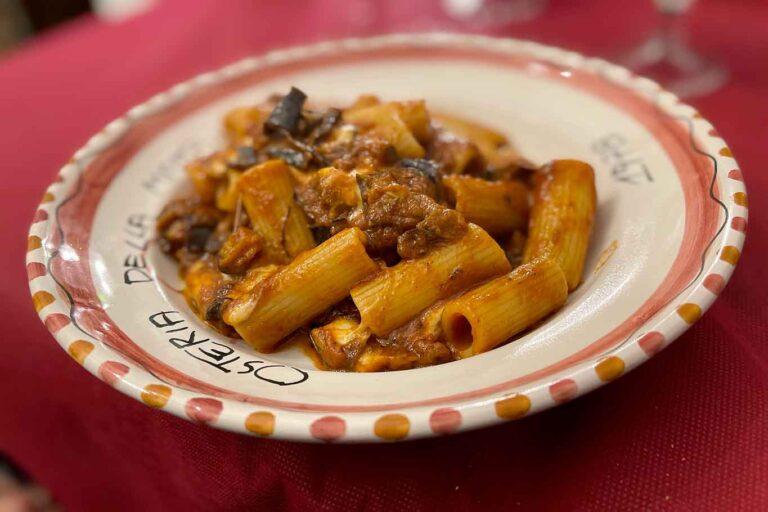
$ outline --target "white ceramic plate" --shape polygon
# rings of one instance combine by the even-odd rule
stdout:
[[[709,123],[655,83],[600,60],[528,42],[433,33],[340,41],[276,52],[243,61],[178,85],[134,108],[93,137],[62,170],[45,195],[30,230],[27,267],[34,303],[43,322],[74,359],[110,385],[152,407],[227,430],[294,440],[355,441],[399,440],[467,430],[533,413],[581,395],[644,362],[687,329],[711,305],[733,271],[743,243],[747,217],[745,189],[735,159]],[[538,164],[553,158],[579,158],[595,166],[599,201],[597,220],[582,286],[568,298],[567,305],[536,329],[515,341],[477,357],[433,367],[389,373],[361,374],[318,371],[299,349],[263,355],[211,331],[192,314],[179,293],[175,265],[152,244],[154,218],[165,203],[186,187],[182,164],[221,145],[220,119],[230,107],[257,102],[294,84],[316,101],[345,104],[361,93],[373,93],[389,99],[425,98],[430,108],[473,118],[505,131],[526,156]]]

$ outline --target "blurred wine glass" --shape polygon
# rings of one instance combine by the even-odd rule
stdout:
[[[645,41],[635,48],[614,60],[640,74],[650,77],[681,97],[693,97],[712,93],[724,85],[728,78],[728,71],[723,65],[698,53],[690,47],[686,39],[684,16],[696,0],[652,0],[661,17],[657,30]]]
[[[547,0],[441,0],[441,6],[447,15],[454,19],[481,29],[490,29],[503,26],[510,23],[528,21],[540,15],[544,10],[547,4]]]

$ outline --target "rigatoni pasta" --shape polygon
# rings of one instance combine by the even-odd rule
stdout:
[[[240,198],[239,184],[240,176],[236,171],[228,170],[226,176],[226,186],[222,186],[217,189],[215,200],[217,208],[223,211],[229,212],[233,212],[237,209],[237,204]]]
[[[570,292],[580,284],[596,209],[596,195],[593,170],[591,166],[578,160],[555,160],[538,173],[535,179],[534,198],[530,218],[529,233],[523,259],[526,263],[536,258],[545,257],[555,260],[560,266],[565,274]]]
[[[371,279],[358,285],[351,290],[351,296],[360,313],[363,323],[379,336],[385,335],[413,318],[432,304],[482,280],[508,271],[510,267],[503,250],[486,232],[477,226],[470,224],[466,235],[452,244],[436,248],[421,258],[402,261],[396,265],[385,269]]]
[[[362,96],[345,109],[307,107],[305,93],[292,87],[286,95],[272,97],[262,104],[235,109],[223,118],[227,147],[194,161],[185,167],[195,192],[170,202],[157,217],[158,243],[162,250],[177,260],[185,284],[184,294],[193,312],[218,332],[241,338],[258,352],[270,352],[302,340],[313,351],[312,360],[322,369],[364,372],[400,370],[449,362],[493,349],[540,322],[567,302],[568,292],[580,283],[596,206],[593,171],[587,163],[560,159],[538,169],[523,158],[504,134],[474,121],[430,113],[425,101],[383,101],[374,96]]]
[[[281,160],[271,160],[252,168],[240,176],[238,186],[242,196],[243,204],[255,231],[261,235],[265,243],[265,251],[271,260],[289,260],[303,251],[310,249],[316,244],[308,225],[305,213],[294,202],[294,192],[291,174],[287,165]]]
[[[457,211],[462,214],[467,221],[475,223],[492,234],[506,234],[522,228],[527,224],[529,204],[529,193],[527,188],[521,181],[507,180],[490,181],[469,176],[459,175],[451,175],[443,178],[443,184],[449,194],[449,199]]]
[[[453,135],[467,139],[475,145],[491,167],[503,167],[515,163],[520,157],[516,150],[509,145],[506,136],[494,129],[479,123],[440,112],[432,115],[438,125],[444,128]]]
[[[412,158],[419,158],[424,156],[425,150],[419,143],[417,136],[425,137],[429,128],[428,119],[418,104],[399,103],[388,103],[353,109],[345,113],[344,120],[381,137],[389,141],[401,157]]]
[[[269,352],[284,338],[311,319],[344,298],[355,284],[379,269],[378,265],[367,255],[364,244],[365,236],[358,228],[349,228],[337,234],[315,248],[300,255],[289,264],[268,277],[254,293],[236,298],[227,305],[223,317],[224,321],[231,326],[250,344],[259,351]]]
[[[490,350],[532,325],[563,305],[568,295],[568,288],[564,274],[557,263],[548,259],[538,259],[520,266],[511,272],[473,289],[448,302],[443,309],[442,326],[448,345],[462,358]]]

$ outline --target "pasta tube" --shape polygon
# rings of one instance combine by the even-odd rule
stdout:
[[[421,109],[418,108],[419,104],[406,104],[388,103],[344,111],[344,121],[354,124],[379,136],[390,142],[401,158],[422,158],[426,152],[417,139],[419,137],[427,137],[430,129],[426,112],[421,102]]]
[[[242,194],[242,200],[254,230],[261,236],[265,244],[264,251],[267,261],[284,263],[303,251],[310,249],[316,244],[309,228],[306,216],[301,208],[295,203],[292,177],[288,166],[281,160],[271,160],[252,168],[240,176],[238,187]]]
[[[400,261],[397,265],[385,269],[373,278],[358,285],[351,292],[351,296],[361,315],[362,323],[378,336],[383,336],[412,319],[439,299],[446,298],[478,282],[509,271],[510,265],[504,252],[492,238],[480,227],[470,224],[467,233],[460,239],[448,245],[436,248],[421,258]]]
[[[455,137],[449,134],[442,133],[438,133],[432,146],[432,157],[441,163],[443,175],[464,174],[472,174],[476,175],[486,169],[486,163],[484,158],[475,144],[465,139]]]
[[[477,146],[483,156],[491,166],[496,167],[506,166],[515,161],[520,157],[515,150],[508,145],[509,141],[504,135],[493,129],[468,120],[440,113],[432,113],[432,117],[439,126],[447,130],[452,134],[470,141]]]
[[[454,352],[461,357],[466,357],[493,349],[514,335],[522,331],[560,307],[565,303],[568,292],[565,277],[558,264],[548,259],[540,259],[520,266],[510,273],[475,288],[448,302],[443,310],[442,325],[446,341]]]
[[[432,115],[433,119],[442,127],[454,134],[472,141],[479,145],[496,147],[507,144],[508,140],[503,134],[493,129],[475,122],[462,118],[446,114],[441,112],[437,113],[433,112]]]
[[[596,195],[593,169],[589,164],[576,160],[554,160],[536,176],[533,204],[530,215],[528,239],[523,257],[525,263],[541,257],[549,257],[559,264],[567,279],[569,291],[575,290],[580,283],[596,209]]]
[[[367,255],[364,243],[366,236],[359,228],[349,228],[340,232],[315,248],[299,255],[290,263],[269,276],[251,293],[233,300],[226,307],[223,318],[226,322],[234,327],[241,337],[258,351],[268,352],[274,349],[280,341],[296,329],[305,325],[308,321],[347,296],[351,288],[361,280],[379,270],[379,266]]]
[[[240,192],[238,186],[240,175],[237,171],[229,170],[227,172],[227,181],[217,190],[215,199],[217,208],[229,212],[235,212]]]
[[[456,175],[443,177],[442,183],[448,191],[457,211],[462,214],[467,221],[475,223],[493,235],[508,233],[524,227],[527,223],[528,211],[528,189],[522,182],[509,180],[489,181],[468,176]]]
[[[225,115],[223,123],[226,135],[232,143],[239,143],[248,142],[255,135],[260,135],[264,121],[268,118],[269,112],[256,107],[241,107],[232,110]]]
[[[185,166],[185,170],[197,194],[206,202],[213,200],[217,193],[217,189],[223,178],[226,177],[227,169],[224,152],[217,152],[210,156],[194,160]]]
[[[415,101],[395,102],[391,103],[397,111],[399,116],[403,121],[414,136],[420,143],[424,143],[430,140],[432,133],[430,118],[424,100]]]

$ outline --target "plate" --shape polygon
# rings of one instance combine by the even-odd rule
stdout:
[[[46,192],[28,234],[27,270],[33,301],[42,321],[60,344],[79,364],[112,387],[150,406],[190,420],[233,431],[276,438],[327,442],[392,441],[453,433],[523,417],[564,402],[615,379],[655,355],[699,318],[723,289],[739,258],[747,222],[746,194],[741,174],[729,149],[707,120],[655,83],[601,60],[529,42],[462,35],[428,34],[345,40],[280,51],[244,60],[180,84],[135,107],[97,133],[66,164]],[[583,284],[568,298],[567,305],[531,332],[491,352],[439,366],[390,373],[362,374],[318,371],[299,347],[263,355],[206,327],[191,312],[180,294],[176,267],[153,243],[153,220],[165,203],[187,187],[182,164],[221,145],[221,116],[233,106],[257,102],[294,84],[316,101],[344,105],[363,92],[389,99],[426,98],[429,108],[475,119],[504,131],[528,159],[540,164],[554,158],[578,158],[594,164],[600,203]]]

